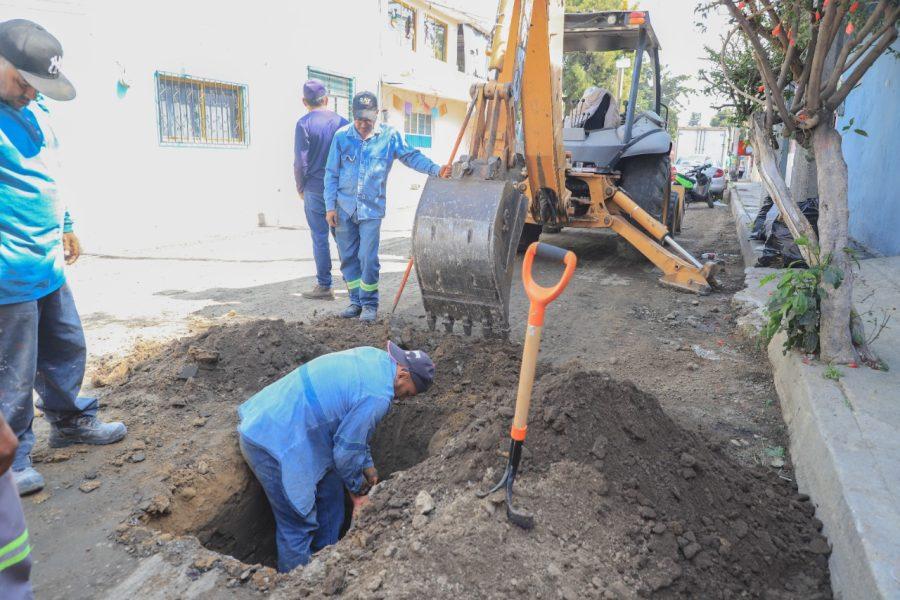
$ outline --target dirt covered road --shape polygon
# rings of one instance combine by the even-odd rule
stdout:
[[[238,454],[234,432],[236,404],[296,366],[324,352],[383,341],[383,329],[319,316],[336,305],[301,303],[295,295],[305,280],[244,290],[214,289],[205,295],[231,304],[204,309],[205,323],[188,339],[138,349],[97,363],[93,376],[109,415],[126,420],[131,430],[128,441],[108,448],[55,452],[40,443],[36,454],[47,480],[65,483],[25,502],[38,543],[56,529],[58,544],[37,549],[36,582],[40,597],[251,597],[266,592],[278,597],[508,597],[513,594],[545,598],[719,597],[828,598],[827,545],[808,499],[795,491],[775,393],[764,361],[754,348],[735,338],[729,299],[744,279],[727,209],[689,209],[682,243],[696,253],[716,252],[726,265],[722,290],[702,299],[659,287],[656,273],[635,253],[600,233],[578,232],[546,236],[545,241],[575,249],[580,266],[569,290],[549,311],[523,469],[516,490],[517,501],[536,516],[537,527],[528,533],[508,525],[498,496],[480,500],[474,495],[498,477],[505,461],[526,307],[518,277],[514,284],[512,341],[498,342],[427,332],[415,284],[408,290],[390,334],[401,342],[431,351],[439,369],[435,389],[426,396],[396,405],[377,431],[372,452],[385,481],[374,490],[372,504],[339,544],[322,553],[307,567],[282,578],[273,572],[273,526],[263,496]],[[385,295],[393,295],[397,276],[383,279]],[[405,241],[382,250],[402,255]],[[539,277],[553,278],[553,268],[541,265]]]

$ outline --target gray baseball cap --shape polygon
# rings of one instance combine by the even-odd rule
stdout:
[[[76,94],[75,88],[60,70],[63,52],[60,42],[44,28],[36,23],[23,19],[14,19],[0,23],[0,55],[12,64],[29,84],[42,94],[52,99],[60,101],[72,100]]]
[[[387,342],[387,350],[393,360],[410,371],[411,377],[416,388],[417,393],[422,393],[428,390],[433,383],[435,372],[435,367],[433,362],[427,353],[419,350],[409,351],[404,350],[391,341]]]

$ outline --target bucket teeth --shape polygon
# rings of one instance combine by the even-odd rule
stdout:
[[[443,321],[444,328],[446,333],[452,333],[455,321],[453,317],[446,315]]]
[[[462,325],[464,334],[467,336],[471,336],[472,332],[473,324],[471,319],[467,317],[463,319]]]

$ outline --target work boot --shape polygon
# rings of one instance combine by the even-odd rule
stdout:
[[[45,485],[44,479],[40,473],[30,466],[20,470],[13,470],[13,476],[19,496],[23,496],[40,491]]]
[[[377,318],[377,308],[372,306],[366,306],[362,308],[360,316],[360,320],[367,323],[374,323]]]
[[[49,442],[50,448],[60,448],[75,444],[105,445],[117,442],[123,439],[127,432],[126,426],[120,422],[105,423],[93,416],[82,416],[68,420],[55,424],[51,424]]]
[[[341,312],[338,315],[342,318],[355,318],[359,316],[362,311],[362,307],[355,304],[351,304]]]
[[[302,292],[302,297],[310,299],[334,300],[334,294],[331,288],[322,286],[317,284],[311,290]]]

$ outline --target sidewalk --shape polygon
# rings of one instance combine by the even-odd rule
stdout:
[[[883,373],[863,367],[856,369],[840,367],[842,375],[837,382],[822,377],[826,366],[817,362],[805,364],[801,355],[794,352],[783,355],[781,335],[772,341],[768,350],[783,414],[790,433],[790,450],[800,488],[811,496],[833,549],[829,562],[835,597],[849,599],[900,599],[900,326],[894,319],[872,346],[879,356],[887,362],[891,370]],[[858,310],[878,313],[900,306],[900,257],[864,259],[855,279],[854,294]],[[755,264],[758,250],[746,239],[762,195],[760,184],[738,184],[732,196],[732,208],[746,264]],[[768,292],[757,283],[766,269],[746,268],[748,287],[740,296],[753,312],[764,305]]]

